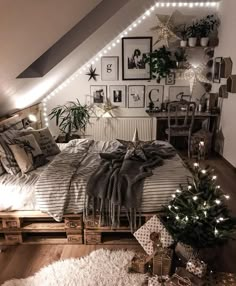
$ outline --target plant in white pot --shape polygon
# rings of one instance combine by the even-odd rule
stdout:
[[[209,37],[212,32],[219,26],[219,21],[216,17],[215,15],[209,15],[204,18],[203,18],[199,21],[198,30],[200,38],[200,43],[202,47],[204,47],[208,46],[209,41]]]
[[[187,43],[188,43],[187,39],[188,31],[186,24],[182,25],[180,25],[177,29],[177,33],[178,35],[181,39],[180,43],[180,47],[187,47]]]
[[[197,44],[198,28],[198,22],[193,22],[192,25],[191,25],[187,28],[188,42],[189,46],[191,47],[195,47]]]

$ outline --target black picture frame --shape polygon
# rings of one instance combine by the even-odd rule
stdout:
[[[152,52],[152,37],[123,37],[122,40],[122,80],[151,80],[151,70],[149,65],[144,63],[144,57],[143,59],[144,54],[148,54]]]
[[[216,57],[214,61],[214,65],[213,78],[213,82],[216,83],[221,83],[221,67],[222,59],[224,58],[220,57]]]
[[[166,76],[165,81],[165,85],[175,85],[176,81],[176,77],[175,72],[171,72]]]

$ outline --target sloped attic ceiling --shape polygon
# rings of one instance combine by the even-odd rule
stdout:
[[[40,101],[44,96],[48,94],[69,76],[92,57],[118,34],[122,31],[147,9],[157,1],[151,0],[85,0],[45,0],[41,1],[23,0],[1,0],[0,3],[0,72],[0,116],[11,113],[13,110],[24,108]],[[83,40],[79,46],[46,74],[42,78],[16,79],[16,77],[46,51],[82,19],[88,18],[91,13],[95,15],[87,24],[95,27],[93,34],[89,34]],[[96,26],[96,19],[104,17],[104,23],[100,22],[100,26]],[[97,15],[94,12],[101,4],[103,8]]]

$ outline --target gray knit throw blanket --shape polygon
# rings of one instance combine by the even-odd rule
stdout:
[[[121,208],[126,210],[131,230],[133,232],[136,228],[137,213],[139,213],[141,205],[143,186],[145,178],[152,175],[152,169],[162,165],[165,159],[173,157],[177,152],[171,147],[160,144],[143,145],[143,151],[147,159],[146,161],[140,159],[139,157],[130,159],[124,159],[127,149],[122,146],[112,153],[101,153],[101,162],[99,166],[91,176],[87,184],[86,215],[92,214],[98,216],[100,226],[105,225],[111,226],[113,228],[119,227],[120,221]]]

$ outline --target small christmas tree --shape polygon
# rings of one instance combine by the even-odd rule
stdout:
[[[216,181],[217,178],[214,174],[214,170],[209,168],[201,169],[198,163],[195,163],[191,169],[193,177],[188,178],[188,186],[180,186],[180,188],[176,190],[176,193],[172,195],[173,199],[165,209],[165,214],[166,226],[176,240],[182,242],[191,246],[197,250],[204,248],[211,247],[226,242],[230,237],[231,239],[236,227],[236,219],[231,217],[228,209],[225,203],[230,197],[222,192],[221,188]]]

